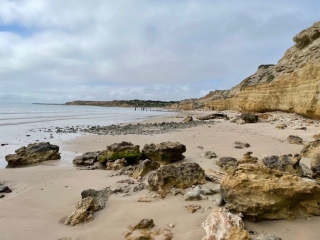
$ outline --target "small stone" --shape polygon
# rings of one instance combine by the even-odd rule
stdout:
[[[167,225],[170,227],[173,228],[175,227],[175,225],[171,223]]]
[[[190,211],[188,212],[193,213],[199,209],[201,208],[201,206],[196,204],[191,204],[187,206],[186,205],[187,211]]]

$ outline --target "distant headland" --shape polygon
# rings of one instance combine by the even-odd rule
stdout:
[[[136,99],[132,100],[123,100],[103,101],[83,101],[79,100],[70,102],[66,102],[65,105],[86,105],[92,106],[113,107],[162,107],[167,107],[180,102],[178,101],[168,101],[148,100],[141,100]]]

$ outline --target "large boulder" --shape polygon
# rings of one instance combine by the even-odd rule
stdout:
[[[258,122],[258,118],[260,118],[256,115],[250,114],[241,114],[240,117],[245,123],[256,123]]]
[[[140,164],[136,167],[135,168],[131,175],[132,177],[138,179],[136,178],[141,177],[143,176],[149,172],[158,169],[160,166],[160,164],[151,160],[147,159],[139,163]]]
[[[97,190],[92,189],[88,189],[81,192],[82,199],[89,197],[92,197],[94,200],[94,211],[97,211],[101,209],[105,208],[106,203],[108,200],[108,199],[112,192],[110,189],[111,188],[105,188],[107,189],[97,191]]]
[[[167,141],[169,142],[163,142],[159,144],[156,145],[152,143],[153,144],[146,144],[142,150],[142,152],[143,156],[153,161],[159,162],[161,164],[166,164],[184,159],[184,156],[182,155],[186,150],[186,146],[177,142],[173,142]]]
[[[251,240],[250,234],[244,229],[244,224],[242,220],[238,215],[230,213],[226,208],[215,208],[212,212],[207,218],[205,222],[203,222],[201,226],[203,227],[207,234],[202,240]]]
[[[26,148],[25,146],[20,148],[15,151],[16,154],[10,154],[6,156],[5,155],[5,159],[8,163],[8,167],[15,167],[25,165],[33,164],[44,161],[53,160],[57,160],[61,158],[59,151],[59,147],[55,145],[52,145],[48,142],[38,142],[40,143],[29,144]]]
[[[206,183],[204,170],[196,163],[180,163],[175,166],[173,165],[164,165],[159,168],[153,173],[148,177],[149,190],[158,192],[163,198],[166,194],[170,192],[171,188],[175,187],[184,189],[193,185]]]
[[[64,224],[73,226],[80,223],[92,221],[94,218],[93,214],[95,206],[95,202],[93,197],[86,197],[88,198],[84,198],[80,201],[78,203],[76,206],[76,210],[67,218]]]
[[[300,153],[301,153],[302,157],[311,158],[312,158],[314,154],[320,152],[320,139],[318,140],[317,140],[306,143]]]
[[[238,166],[234,173],[228,175],[221,180],[220,188],[223,199],[227,203],[226,207],[233,211],[240,212],[247,217],[257,221],[264,219],[293,219],[300,216],[320,215],[320,208],[318,204],[320,197],[320,187],[315,181],[298,177],[291,174],[272,169],[258,165],[248,164]]]
[[[97,152],[87,152],[80,156],[75,157],[73,160],[73,164],[78,165],[84,166],[88,166],[92,165],[96,162],[98,157],[100,153],[100,151],[95,151]]]
[[[118,159],[122,159],[123,158],[128,161],[129,164],[134,163],[141,159],[141,153],[139,149],[141,147],[138,145],[134,145],[130,142],[127,142],[123,141],[120,143],[115,143],[111,145],[107,146],[106,150],[101,151],[101,152],[98,158],[98,161],[102,163],[106,163],[108,161],[114,161]]]
[[[291,173],[291,174],[299,176],[303,176],[304,172],[301,166],[300,165],[301,155],[297,154],[293,156],[290,154],[286,155],[284,155],[278,156],[274,155],[265,157],[262,160],[263,164],[267,167],[273,169],[279,170],[279,171]]]

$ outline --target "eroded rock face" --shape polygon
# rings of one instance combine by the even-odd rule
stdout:
[[[229,174],[221,180],[220,188],[222,196],[227,205],[228,209],[244,214],[245,216],[254,220],[271,219],[293,219],[300,216],[320,215],[320,208],[318,204],[320,197],[320,187],[315,181],[298,177],[288,173],[282,172],[258,165],[246,164],[248,165],[240,165],[233,174]]]
[[[148,159],[145,160],[139,163],[140,164],[136,167],[135,168],[131,175],[131,177],[136,178],[144,176],[146,174],[151,171],[158,169],[160,166],[160,164],[156,162],[152,161]]]
[[[186,150],[186,146],[177,142],[173,142],[167,141],[169,142],[163,142],[159,144],[146,144],[142,150],[142,154],[147,158],[153,161],[159,162],[161,164],[166,164],[184,159],[184,156],[182,155]]]
[[[313,141],[306,143],[300,153],[301,153],[302,157],[311,158],[313,158],[314,154],[318,153],[319,151],[320,153],[320,140],[316,140],[314,141]]]
[[[106,165],[106,169],[109,170],[114,170],[114,171],[122,169],[126,167],[127,165],[127,159],[126,161],[123,157],[123,159],[117,159],[117,160],[113,162],[114,161],[108,161]]]
[[[212,212],[207,218],[205,222],[201,226],[203,227],[207,234],[202,240],[231,240],[229,239],[238,240],[251,240],[250,234],[244,230],[244,224],[241,218],[237,215],[231,213],[225,208],[215,208]]]
[[[206,109],[216,109],[221,110],[232,109],[247,112],[254,112],[281,111],[294,112],[312,118],[320,119],[320,103],[317,98],[320,79],[320,43],[319,30],[320,22],[316,22],[314,25],[298,34],[294,39],[296,44],[288,49],[276,65],[260,65],[257,72],[245,79],[231,90],[211,92],[203,99],[208,99],[205,104]]]
[[[73,164],[78,165],[85,166],[89,166],[94,164],[97,160],[98,156],[100,153],[100,151],[96,151],[98,152],[87,152],[80,156],[75,157],[73,161]]]
[[[253,157],[251,156],[252,152],[248,152],[243,155],[243,159],[240,159],[238,162],[238,164],[256,164],[258,162],[258,158],[257,157]]]
[[[68,217],[64,224],[73,226],[78,224],[80,223],[92,221],[94,218],[93,214],[95,207],[95,202],[93,197],[85,197],[87,198],[83,198],[81,201],[80,200],[76,206],[76,210]]]
[[[283,172],[287,172],[293,174],[293,175],[302,176],[304,172],[301,166],[300,165],[301,155],[297,154],[293,156],[290,154],[286,155],[277,156],[275,155],[266,157],[262,159],[263,164],[267,167],[269,168],[278,170]]]
[[[5,157],[6,161],[8,162],[8,166],[6,167],[14,167],[38,163],[44,161],[52,160],[56,160],[60,159],[59,147],[55,145],[52,145],[48,142],[40,142],[38,143],[30,144],[26,147],[22,147],[16,150],[15,153],[17,154],[10,154]]]
[[[206,182],[205,177],[205,173],[203,169],[196,163],[180,163],[175,166],[169,165],[162,166],[149,176],[148,180],[149,186],[149,190],[158,192],[164,198],[166,194],[170,192],[171,188],[175,187],[184,189],[193,185],[199,184],[203,184]]]
[[[132,143],[123,141],[120,143],[115,143],[111,145],[107,146],[107,149],[102,151],[101,152],[98,158],[98,161],[102,163],[106,163],[108,161],[114,161],[118,159],[122,159],[123,158],[128,161],[129,164],[137,162],[141,157],[141,153],[139,149],[141,147],[138,145],[133,145]]]
[[[303,143],[302,137],[301,139],[299,136],[291,135],[289,135],[287,139],[287,141],[291,144],[297,144],[302,145]]]
[[[92,197],[94,200],[94,206],[93,210],[96,211],[105,208],[106,202],[107,202],[109,197],[112,192],[110,189],[111,188],[105,188],[107,189],[97,191],[97,190],[92,189],[88,189],[81,192],[82,199],[89,197]]]

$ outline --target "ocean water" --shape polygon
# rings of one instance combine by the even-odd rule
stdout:
[[[141,111],[139,107],[135,112],[135,108],[116,108],[88,106],[53,105],[23,104],[11,103],[0,103],[0,144],[9,144],[4,146],[0,146],[0,168],[6,167],[5,155],[12,153],[18,148],[37,141],[48,141],[53,144],[58,144],[71,139],[80,135],[82,133],[70,134],[58,134],[53,132],[53,138],[50,138],[50,132],[43,131],[44,128],[51,128],[52,130],[56,127],[99,125],[103,126],[128,122],[135,122],[144,120],[150,118],[169,114],[173,114],[165,111]]]

